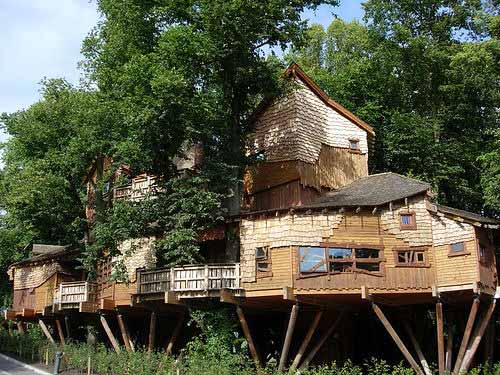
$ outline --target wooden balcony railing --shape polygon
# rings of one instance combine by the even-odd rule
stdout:
[[[59,310],[64,309],[79,308],[81,302],[88,302],[95,303],[97,295],[97,287],[95,283],[84,281],[79,281],[75,282],[65,282],[61,283],[54,299],[54,305],[57,305]]]
[[[147,176],[145,177],[137,178],[133,179],[132,183],[126,186],[118,187],[113,189],[113,199],[118,200],[130,200],[135,201],[140,200],[149,195],[153,195],[157,192],[159,188],[157,184],[157,180],[155,177]]]
[[[149,294],[166,292],[170,291],[175,292],[205,292],[218,291],[222,289],[240,289],[240,266],[238,262],[235,264],[188,265],[169,269],[139,270],[137,276],[137,280],[138,294]]]

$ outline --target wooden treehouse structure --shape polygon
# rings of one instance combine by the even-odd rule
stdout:
[[[372,128],[326,95],[295,63],[285,73],[294,84],[286,96],[263,103],[253,117],[253,126],[247,140],[247,154],[256,162],[246,168],[240,214],[222,226],[204,234],[199,241],[207,263],[159,269],[153,245],[155,237],[131,239],[120,244],[121,256],[101,261],[95,281],[88,281],[79,273],[64,267],[72,252],[66,249],[35,256],[11,266],[11,276],[14,281],[14,304],[7,316],[12,319],[54,316],[61,337],[59,317],[68,313],[97,315],[114,348],[119,351],[121,347],[108,320],[115,317],[125,349],[135,350],[124,316],[149,317],[147,344],[152,351],[164,321],[169,323],[165,348],[169,354],[183,330],[187,305],[203,306],[208,299],[234,305],[253,359],[260,367],[274,352],[279,360],[279,370],[305,368],[313,361],[350,358],[370,344],[356,338],[355,331],[377,346],[390,339],[417,374],[431,375],[429,362],[436,360],[440,374],[466,372],[474,362],[481,343],[484,349],[483,359],[492,358],[494,327],[490,322],[496,305],[498,280],[495,256],[500,222],[496,220],[435,203],[430,184],[393,173],[368,175],[368,159],[375,135]],[[156,177],[147,175],[131,176],[127,184],[111,188],[107,195],[108,201],[149,199],[158,191]],[[88,218],[92,220],[96,199],[92,184],[110,161],[100,160],[91,169],[87,180],[89,197]],[[190,151],[177,161],[179,170],[194,170],[202,158],[199,151]],[[129,282],[109,281],[117,263],[125,269]],[[266,335],[267,330],[282,330],[282,338],[275,344]],[[435,328],[425,327],[426,316],[431,316]],[[44,269],[43,277],[30,277],[40,268]],[[229,229],[237,238],[227,235]]]

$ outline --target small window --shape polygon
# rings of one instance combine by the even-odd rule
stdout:
[[[258,278],[263,277],[268,277],[272,276],[272,266],[271,259],[269,255],[269,247],[257,247],[255,251],[256,267],[256,274]]]
[[[405,230],[411,230],[416,229],[416,222],[415,213],[410,212],[408,213],[401,213],[400,216],[400,229]]]
[[[356,151],[360,151],[360,147],[359,140],[355,139],[350,139],[349,142],[349,146],[350,150]]]
[[[299,247],[299,262],[300,272],[305,273],[323,272],[327,272],[327,269],[325,255],[325,248],[317,247]]]
[[[427,266],[426,254],[425,250],[402,250],[396,252],[396,262],[398,266]]]
[[[465,247],[464,242],[460,242],[449,245],[451,246],[451,252],[454,253],[464,252],[465,251]]]

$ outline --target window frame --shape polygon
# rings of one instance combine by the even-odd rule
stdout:
[[[361,151],[360,140],[356,138],[349,138],[348,140],[349,144],[349,148],[348,148],[350,152],[355,153],[361,153]],[[356,143],[356,146],[358,147],[353,148],[352,145],[352,143]]]
[[[428,247],[412,247],[410,248],[400,248],[394,249],[394,258],[396,267],[409,268],[426,268],[430,267],[430,264],[428,254]],[[423,261],[414,261],[407,263],[401,263],[399,260],[399,254],[402,253],[407,253],[405,252],[423,253],[424,259]]]
[[[332,275],[347,274],[353,275],[358,274],[364,274],[374,276],[383,276],[385,273],[385,264],[386,260],[384,256],[384,247],[379,245],[354,244],[348,243],[320,243],[319,246],[297,246],[296,249],[297,262],[298,278],[302,278],[322,276]],[[310,247],[323,248],[325,256],[326,267],[326,271],[303,272],[300,265],[301,261],[300,252],[300,248],[312,248]],[[334,261],[330,261],[329,256],[329,249],[335,249],[333,248],[351,250],[351,258],[347,259],[338,259]],[[378,258],[356,258],[356,249],[369,249],[378,251]],[[331,271],[330,263],[341,263],[352,264],[352,268],[350,272]],[[356,268],[357,264],[374,264],[374,263],[379,265],[379,271],[368,271],[361,268]]]
[[[416,213],[413,211],[408,211],[410,210],[406,211],[403,211],[399,212],[399,220],[400,230],[416,230],[417,228],[416,217]],[[412,221],[410,224],[403,224],[402,219],[403,216],[410,216]]]
[[[462,256],[466,255],[470,255],[471,253],[468,249],[467,251],[466,241],[457,241],[459,242],[450,243],[448,247],[449,247],[449,250],[448,257]],[[459,243],[462,243],[463,245],[463,250],[458,252],[457,251],[453,251],[452,246]]]
[[[260,278],[271,277],[273,276],[272,272],[272,268],[271,249],[267,246],[257,246],[254,251],[255,251],[254,256],[255,254],[255,270],[256,278]],[[266,253],[265,257],[257,257],[257,252],[259,248],[264,249]],[[266,264],[268,265],[268,269],[267,271],[263,271],[259,269],[259,264]]]

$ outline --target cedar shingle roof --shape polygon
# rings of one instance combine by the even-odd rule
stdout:
[[[79,249],[72,248],[72,249],[67,246],[57,246],[58,249],[54,249],[54,251],[47,253],[32,256],[32,257],[19,261],[15,263],[11,264],[9,268],[23,266],[28,265],[33,263],[49,261],[50,260],[65,257],[69,257],[77,255],[79,253]]]
[[[457,216],[469,220],[474,221],[485,224],[491,224],[496,225],[500,224],[499,220],[487,217],[474,213],[454,208],[437,204],[435,204],[437,211],[442,213],[446,215]]]
[[[431,188],[430,184],[391,172],[372,175],[359,179],[344,187],[336,191],[329,193],[324,196],[319,198],[313,206],[320,207],[342,207],[377,206],[427,192]]]

